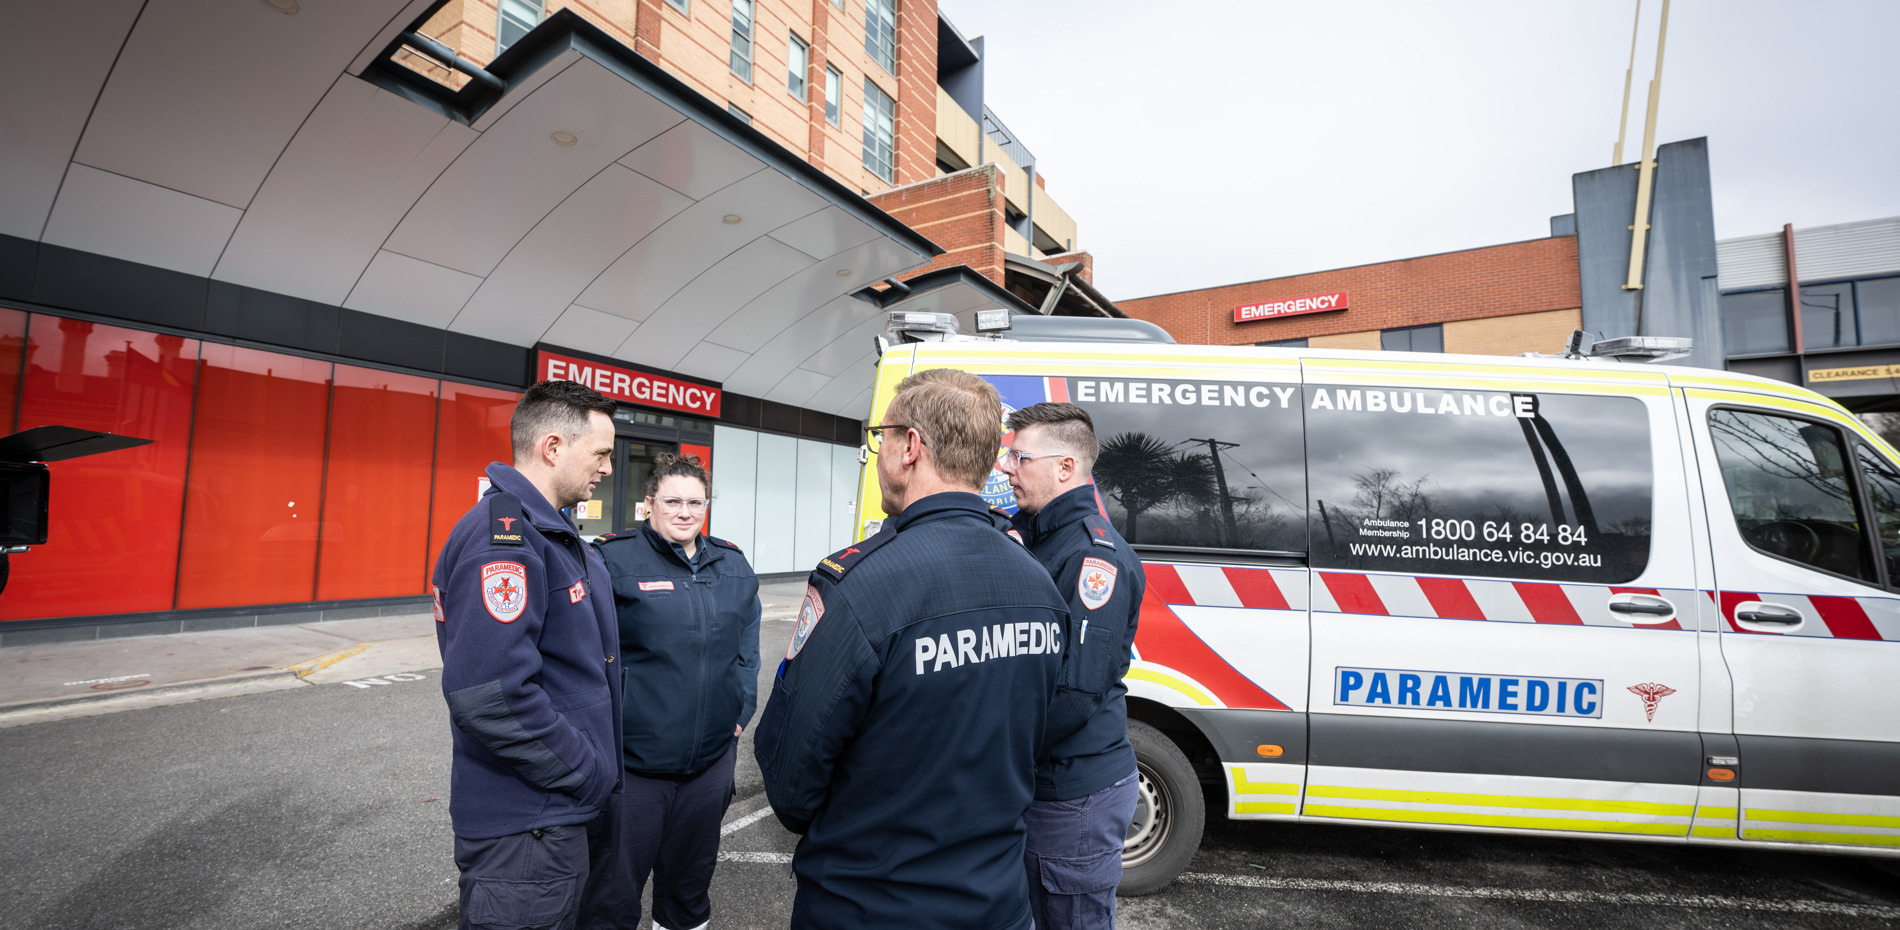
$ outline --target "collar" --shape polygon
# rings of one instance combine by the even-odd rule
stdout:
[[[711,545],[703,533],[699,534],[694,557],[689,558],[686,554],[683,545],[666,538],[652,528],[650,521],[641,524],[641,534],[656,551],[664,555],[669,554],[690,570],[706,566],[719,557],[718,547]]]
[[[1031,540],[1042,537],[1072,523],[1078,522],[1090,515],[1100,513],[1093,484],[1087,484],[1069,490],[1057,496],[1035,514],[1029,522],[1032,531]]]
[[[973,516],[989,522],[989,508],[980,496],[973,492],[952,491],[933,494],[914,501],[891,520],[891,525],[895,531],[900,532],[912,525],[937,519],[959,516]]]
[[[544,531],[561,532],[578,537],[578,531],[561,512],[557,511],[537,487],[514,467],[493,461],[484,471],[491,483],[490,493],[505,492],[514,495],[521,503],[524,515],[533,526]]]

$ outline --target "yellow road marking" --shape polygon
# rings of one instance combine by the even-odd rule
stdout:
[[[366,650],[372,645],[368,642],[363,642],[286,668],[300,678],[306,677],[317,671],[328,667]]]

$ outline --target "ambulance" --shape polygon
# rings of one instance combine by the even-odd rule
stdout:
[[[1900,856],[1900,453],[1833,401],[1794,385],[1728,372],[1643,363],[1642,339],[1536,358],[1175,344],[1151,325],[1117,320],[1119,341],[1033,342],[1052,320],[1025,318],[998,339],[959,334],[952,316],[939,322],[895,319],[881,349],[868,423],[878,423],[898,383],[912,372],[950,366],[985,377],[1009,411],[1043,401],[1072,401],[1090,412],[1102,449],[1092,472],[1101,508],[1145,563],[1146,593],[1126,686],[1141,798],[1126,839],[1124,895],[1158,891],[1189,863],[1210,810],[1235,818]],[[881,525],[874,467],[863,469],[859,534]],[[981,491],[995,507],[1015,507],[1000,470]]]

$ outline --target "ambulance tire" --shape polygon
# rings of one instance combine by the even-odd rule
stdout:
[[[1198,849],[1203,834],[1205,814],[1203,792],[1194,769],[1183,752],[1162,732],[1144,722],[1129,720],[1128,733],[1136,755],[1139,792],[1136,811],[1123,852],[1124,872],[1116,894],[1123,896],[1140,896],[1157,892],[1169,885],[1187,866]]]

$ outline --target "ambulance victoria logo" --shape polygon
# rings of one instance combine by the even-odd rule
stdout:
[[[814,586],[808,584],[795,629],[789,644],[785,658],[789,660],[794,659],[799,653],[825,612],[821,596]]]
[[[1090,610],[1100,609],[1112,596],[1116,580],[1117,570],[1112,564],[1103,559],[1091,557],[1084,560],[1078,579],[1078,595]]]
[[[987,505],[1013,514],[1016,505],[1014,493],[1009,485],[1009,476],[1003,473],[999,467],[993,467],[986,477],[979,494]],[[999,466],[1013,436],[1008,427],[1008,418],[1016,411],[1008,404],[1003,402],[1000,406],[1001,426],[1003,433],[997,456]]]
[[[482,568],[481,582],[484,606],[495,619],[503,623],[510,623],[519,617],[526,604],[527,580],[525,566],[515,562],[502,561],[489,563]]]
[[[1637,695],[1642,699],[1647,721],[1653,722],[1655,712],[1662,698],[1676,693],[1675,689],[1653,682],[1647,682],[1628,687],[1627,690]]]

